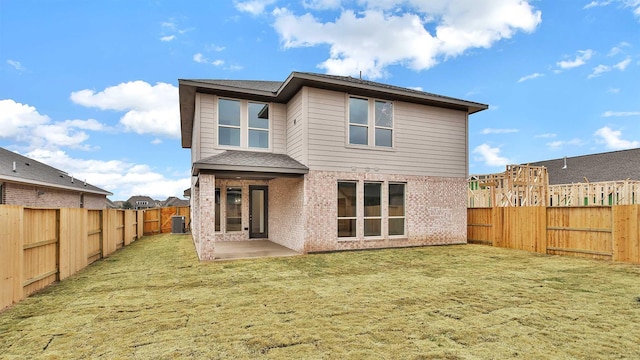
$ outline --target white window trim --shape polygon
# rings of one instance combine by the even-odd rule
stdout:
[[[386,151],[395,151],[396,145],[396,105],[395,101],[378,98],[359,96],[350,94],[346,94],[345,131],[345,147],[351,148]],[[368,120],[367,124],[351,124],[350,119],[349,107],[350,105],[350,98],[354,98],[366,100],[368,101]],[[388,102],[392,104],[392,127],[375,126],[375,101]],[[365,127],[368,127],[368,137],[367,141],[368,145],[354,144],[350,143],[350,125]],[[375,145],[375,128],[388,129],[392,131],[392,145],[391,147]]]
[[[216,115],[215,128],[216,148],[227,150],[243,150],[259,152],[273,152],[273,122],[272,115],[273,103],[239,99],[227,97],[222,97],[216,96],[215,99]],[[226,125],[219,125],[219,100],[221,99],[240,102],[240,126]],[[248,125],[249,121],[248,108],[248,103],[265,104],[269,105],[269,110],[268,129],[252,128]],[[240,146],[222,145],[219,142],[219,127],[236,128],[240,128]],[[267,148],[249,147],[249,130],[253,130],[268,131],[268,136],[269,145]]]

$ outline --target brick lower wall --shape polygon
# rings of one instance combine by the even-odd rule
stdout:
[[[5,182],[3,185],[3,190],[4,203],[8,205],[15,205],[35,207],[64,208],[77,208],[81,207],[81,194],[78,192],[61,190],[52,188],[40,187],[29,185]],[[106,196],[95,194],[84,194],[84,207],[90,209],[102,209],[106,207]]]
[[[305,250],[304,238],[305,232],[305,225],[304,221],[305,217],[304,196],[304,178],[278,178],[269,181],[269,240],[293,250],[300,252]]]
[[[466,178],[447,178],[366,173],[311,171],[305,177],[305,252],[413,246],[453,244],[466,243]],[[365,181],[383,182],[383,197],[387,196],[385,188],[388,182],[405,182],[405,212],[406,218],[405,237],[390,237],[385,235],[386,227],[383,220],[383,236],[376,238],[365,238],[360,230],[356,238],[342,239],[337,237],[337,183],[339,181],[358,181],[358,201],[363,202],[363,185]],[[363,212],[359,210],[357,224],[361,228],[364,221]],[[382,214],[386,214],[388,210],[383,200]],[[364,207],[360,204],[359,209]]]

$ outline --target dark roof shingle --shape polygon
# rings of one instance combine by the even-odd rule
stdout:
[[[75,191],[93,193],[105,195],[111,195],[110,192],[87,183],[80,179],[74,178],[63,171],[57,169],[45,164],[0,147],[0,179],[8,181],[21,182],[36,185],[58,188]],[[15,162],[15,172],[13,168]]]
[[[261,152],[227,150],[223,152],[198,161],[194,165],[194,171],[197,169],[223,170],[233,170],[256,171],[266,172],[266,171],[303,174],[308,172],[308,168],[304,165],[285,154],[280,154]]]
[[[640,148],[634,149],[600,153],[566,158],[566,168],[563,169],[564,165],[564,158],[535,162],[528,164],[534,166],[546,166],[549,176],[549,182],[551,185],[560,184],[583,183],[585,179],[591,182],[616,181],[628,179],[635,180],[640,180]]]

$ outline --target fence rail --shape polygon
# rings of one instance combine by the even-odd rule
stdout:
[[[64,279],[94,262],[111,254],[145,235],[171,232],[171,218],[176,215],[185,216],[185,224],[189,223],[189,207],[173,207],[144,210],[92,210],[76,208],[45,209],[6,205],[0,205],[0,310],[57,281]]]
[[[562,207],[520,207],[468,208],[467,213],[467,236],[469,242],[541,253],[592,258],[640,264],[640,205],[616,205],[614,206]]]

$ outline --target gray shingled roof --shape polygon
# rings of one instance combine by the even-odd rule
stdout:
[[[223,80],[201,79],[193,79],[192,81],[213,85],[217,85],[231,87],[240,89],[266,91],[276,93],[282,84],[282,82],[278,81],[270,81],[248,80]]]
[[[290,157],[284,154],[279,154],[259,152],[227,150],[219,154],[200,160],[194,164],[194,175],[200,170],[206,169],[210,170],[231,171],[273,172],[274,173],[305,174],[309,171],[307,167]]]
[[[590,182],[615,181],[628,179],[635,180],[640,180],[640,148],[633,149],[601,153],[566,158],[567,167],[563,170],[564,162],[564,158],[529,163],[533,166],[545,166],[548,171],[550,185],[563,184],[580,183],[585,182],[585,178]]]
[[[113,195],[110,192],[87,183],[82,179],[75,178],[72,183],[72,177],[65,172],[57,169],[45,164],[0,147],[0,181],[8,181],[62,189],[89,193],[93,193],[105,195]],[[13,165],[15,161],[15,171],[13,171]]]

